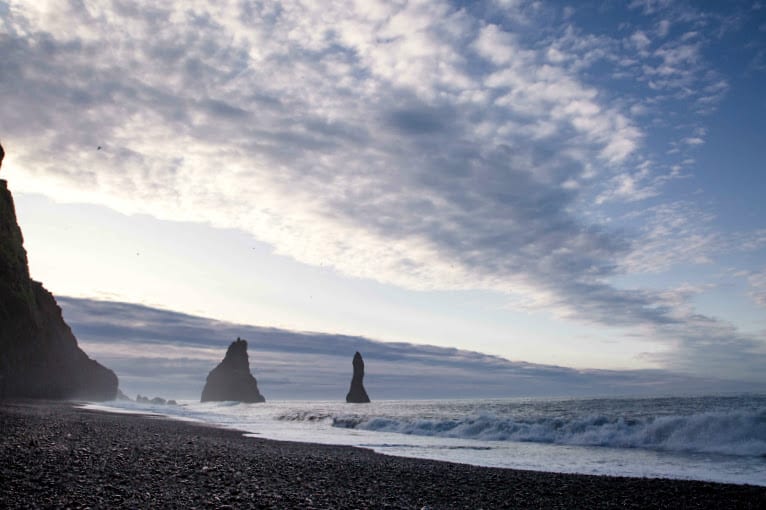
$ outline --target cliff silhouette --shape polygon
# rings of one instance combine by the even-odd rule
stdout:
[[[117,393],[118,379],[114,373],[90,358],[80,349],[53,296],[42,284],[30,278],[26,251],[23,246],[23,236],[17,221],[13,199],[5,180],[0,179],[0,398],[26,398],[108,400],[114,399]]]

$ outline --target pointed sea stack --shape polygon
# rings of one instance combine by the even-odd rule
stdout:
[[[364,371],[364,362],[360,353],[356,352],[353,359],[353,374],[349,392],[346,397],[347,403],[369,403],[370,400],[363,385]]]
[[[0,398],[80,399],[87,400],[112,400],[117,396],[118,380],[114,373],[88,357],[79,347],[52,294],[45,289],[41,283],[31,280],[21,230],[17,223],[13,198],[6,181],[0,179]]]
[[[259,392],[256,380],[250,372],[247,350],[247,341],[238,338],[229,347],[222,362],[209,373],[201,398],[201,402],[214,401],[236,401],[248,403],[265,402],[265,398]]]

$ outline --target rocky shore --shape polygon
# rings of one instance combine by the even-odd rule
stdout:
[[[562,508],[686,508],[766,508],[766,488],[699,482],[555,474],[477,467],[423,460],[390,457],[357,448],[281,442],[245,437],[239,432],[155,417],[111,414],[85,410],[66,403],[8,402],[0,404],[0,506],[7,508],[356,508]]]

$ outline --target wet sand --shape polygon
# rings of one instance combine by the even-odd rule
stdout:
[[[87,411],[67,403],[7,402],[0,404],[0,507],[7,508],[400,508],[562,508],[668,508],[766,509],[766,487],[685,481],[560,474],[478,467],[433,461],[384,456],[359,448],[283,442],[246,437],[235,431],[153,417]]]

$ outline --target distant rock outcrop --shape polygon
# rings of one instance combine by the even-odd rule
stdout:
[[[349,392],[346,397],[346,401],[349,403],[369,403],[370,400],[363,385],[364,371],[364,362],[360,353],[356,352],[352,361],[353,367],[353,374]]]
[[[168,400],[161,397],[157,397],[151,398],[138,394],[136,398],[136,402],[139,403],[158,405],[168,405],[173,406],[178,405],[176,401],[172,399]]]
[[[117,396],[118,379],[114,373],[88,357],[79,347],[54,298],[40,283],[30,279],[26,252],[23,246],[23,237],[17,222],[13,200],[5,180],[0,180],[0,397],[13,398],[112,400]]]
[[[238,338],[229,347],[222,362],[209,373],[201,398],[201,402],[212,401],[236,401],[250,403],[265,402],[265,398],[259,392],[256,380],[250,372],[247,350],[247,341]]]

